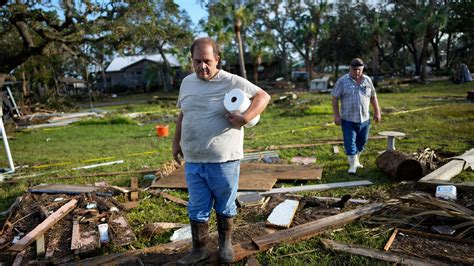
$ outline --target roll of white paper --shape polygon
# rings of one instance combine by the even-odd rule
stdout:
[[[226,94],[224,100],[224,105],[227,111],[232,113],[233,112],[237,111],[242,114],[245,113],[250,106],[251,102],[250,100],[241,89],[234,89],[227,93]]]
[[[250,100],[245,94],[242,90],[236,88],[227,93],[226,94],[224,100],[224,105],[227,111],[231,113],[237,111],[242,114],[243,114],[247,111],[251,104]],[[260,118],[260,115],[257,115],[257,116],[246,124],[244,126],[248,128],[253,126],[257,124]]]

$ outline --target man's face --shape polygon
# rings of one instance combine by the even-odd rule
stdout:
[[[214,53],[211,45],[201,44],[194,47],[193,56],[192,60],[194,69],[198,77],[203,80],[209,80],[215,76],[219,70],[217,68],[219,57],[220,56],[214,55]]]
[[[351,66],[350,69],[350,76],[351,74],[352,78],[357,79],[361,78],[363,73],[363,68],[365,67],[361,66],[355,67]]]

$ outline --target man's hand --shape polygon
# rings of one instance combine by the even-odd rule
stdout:
[[[174,160],[179,164],[181,164],[181,158],[183,158],[183,155],[181,147],[179,143],[177,144],[173,143],[172,152]]]
[[[374,115],[374,121],[376,122],[380,122],[381,120],[381,115],[378,111],[378,114],[377,111]]]
[[[337,125],[341,125],[341,119],[340,115],[335,115],[333,116],[334,118],[334,123]]]
[[[248,122],[245,120],[244,116],[238,112],[232,112],[234,113],[230,113],[226,114],[227,119],[230,124],[235,128],[239,128],[243,126]]]

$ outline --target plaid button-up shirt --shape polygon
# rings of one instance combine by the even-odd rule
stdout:
[[[363,75],[361,85],[357,85],[355,81],[349,74],[346,74],[338,79],[332,92],[332,96],[340,99],[340,115],[343,120],[359,123],[369,120],[370,116],[369,112],[370,98],[376,96],[376,92],[371,79],[367,75]]]

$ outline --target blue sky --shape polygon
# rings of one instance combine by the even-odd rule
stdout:
[[[196,27],[198,23],[201,18],[207,17],[207,12],[201,8],[201,7],[198,0],[175,0],[176,5],[177,4],[188,13]]]

